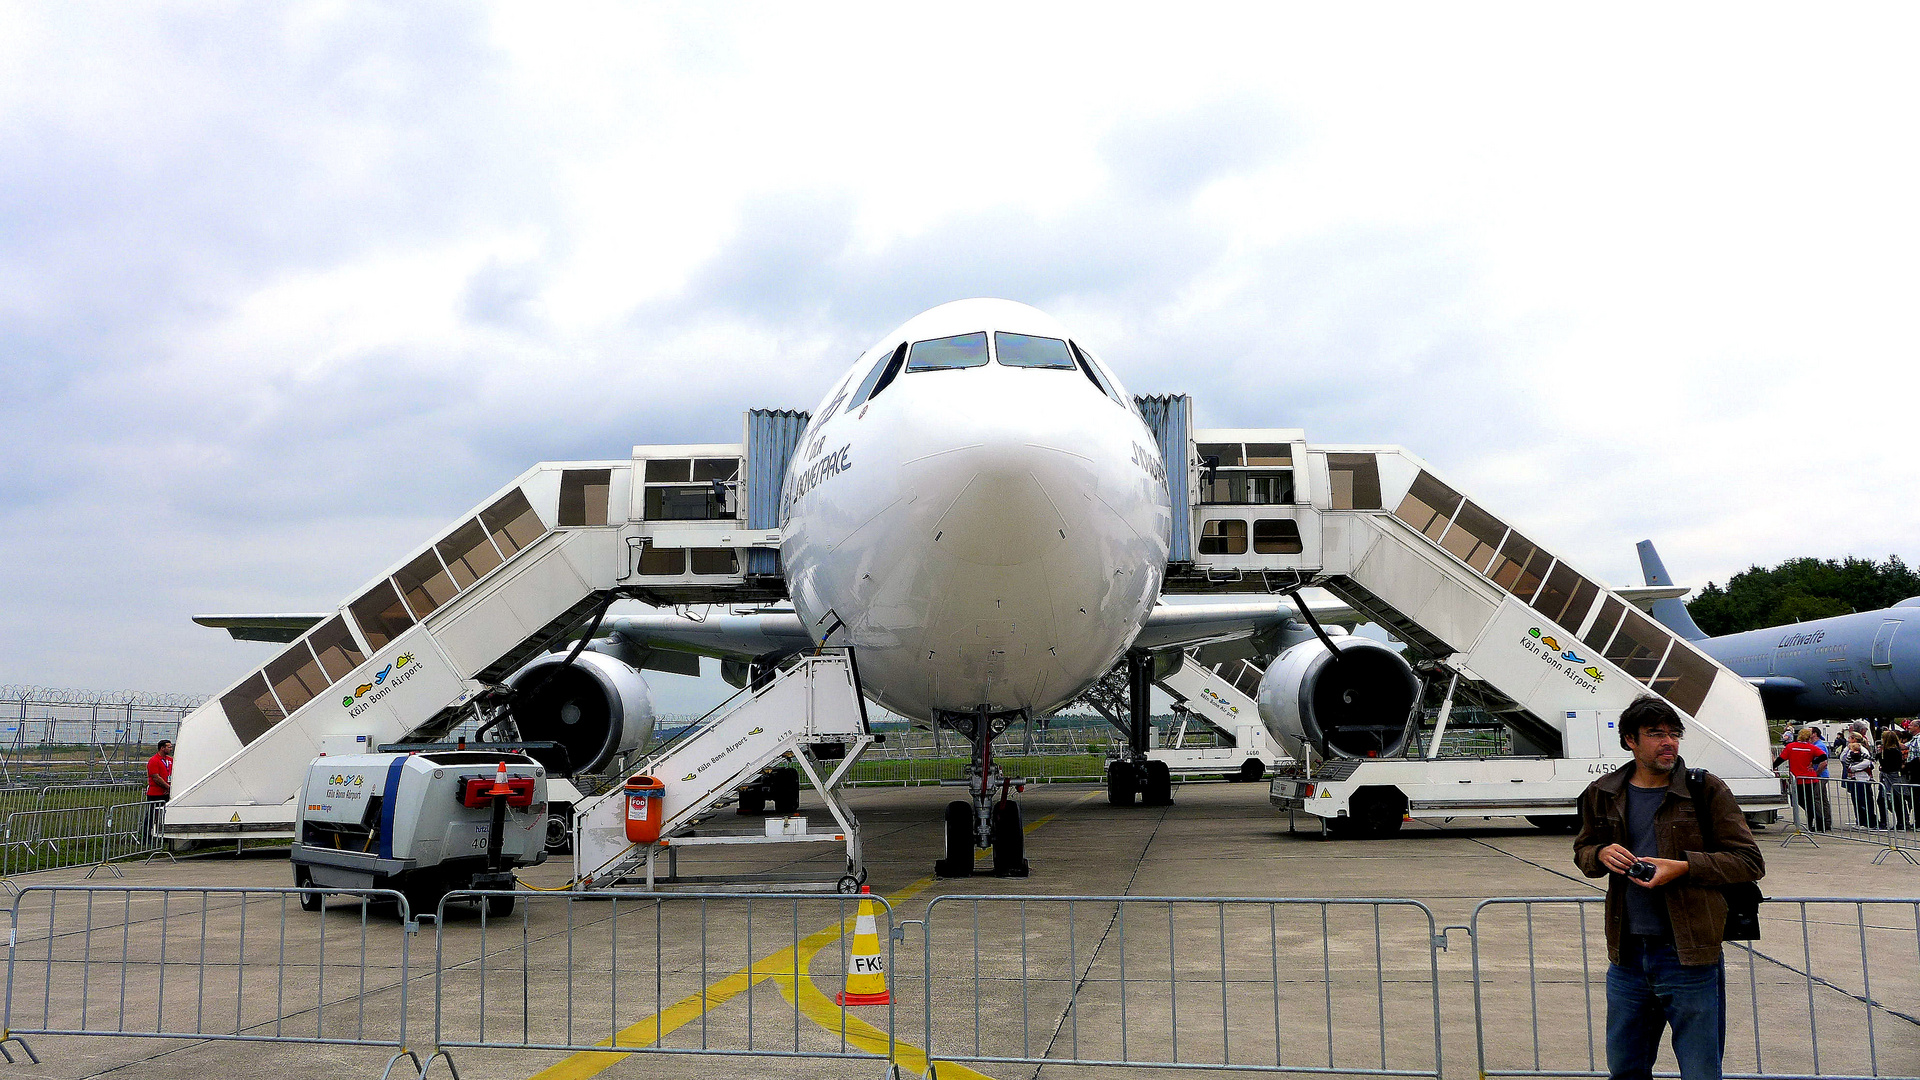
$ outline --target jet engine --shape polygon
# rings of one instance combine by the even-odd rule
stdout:
[[[1337,658],[1318,638],[1293,645],[1280,654],[1264,673],[1258,692],[1258,708],[1263,723],[1290,755],[1303,759],[1306,745],[1327,759],[1359,759],[1394,756],[1403,752],[1412,736],[1422,686],[1404,658],[1378,641],[1355,637],[1336,638]]]
[[[531,742],[552,741],[566,747],[572,769],[577,773],[596,772],[617,754],[642,748],[651,736],[654,719],[647,683],[636,669],[607,654],[587,649],[566,667],[564,653],[549,653],[515,672],[506,682],[519,693],[510,711],[520,739]]]

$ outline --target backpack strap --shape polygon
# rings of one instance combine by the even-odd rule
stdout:
[[[1706,850],[1710,852],[1715,850],[1716,842],[1713,826],[1707,803],[1706,781],[1709,775],[1706,770],[1699,768],[1689,768],[1687,772],[1691,798]]]

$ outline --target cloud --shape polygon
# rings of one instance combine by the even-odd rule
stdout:
[[[1190,197],[1211,181],[1267,164],[1292,144],[1291,121],[1274,103],[1247,96],[1199,104],[1176,115],[1152,117],[1119,124],[1104,136],[1099,147],[1117,186],[1155,199],[1174,200]]]
[[[1602,578],[1633,581],[1632,541],[1652,535],[1682,579],[1700,580],[1793,555],[1906,554],[1920,516],[1900,494],[1920,479],[1904,436],[1916,335],[1903,313],[1920,223],[1902,184],[1916,163],[1901,109],[1915,88],[1893,17],[1804,45],[1798,28],[1756,17],[1702,69],[1697,46],[1726,30],[1719,19],[1679,20],[1660,38],[1540,12],[1484,18],[1410,12],[1386,27],[1333,13],[1221,12],[1166,26],[1024,13],[1016,36],[989,14],[927,26],[901,11],[846,20],[587,6],[560,12],[415,4],[238,8],[0,8],[0,547],[5,681],[211,692],[261,657],[186,621],[196,611],[327,608],[535,461],[624,457],[634,443],[732,440],[747,406],[810,408],[858,352],[916,311],[965,295],[1007,295],[1061,316],[1139,392],[1189,391],[1205,424],[1303,427],[1314,440],[1400,443],[1531,536]]]

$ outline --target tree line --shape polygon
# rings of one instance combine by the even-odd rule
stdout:
[[[1787,560],[1771,568],[1756,566],[1733,576],[1724,587],[1710,581],[1686,606],[1701,629],[1714,636],[1887,607],[1909,597],[1920,596],[1920,577],[1895,555],[1882,562],[1850,556],[1841,560],[1806,557]]]

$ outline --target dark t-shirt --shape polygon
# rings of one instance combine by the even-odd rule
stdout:
[[[1666,798],[1669,788],[1643,788],[1629,782],[1626,786],[1627,802],[1625,815],[1626,847],[1641,859],[1660,857],[1654,821],[1656,812]],[[1627,909],[1627,931],[1631,934],[1670,938],[1672,932],[1663,889],[1649,889],[1629,880],[1626,887]]]

